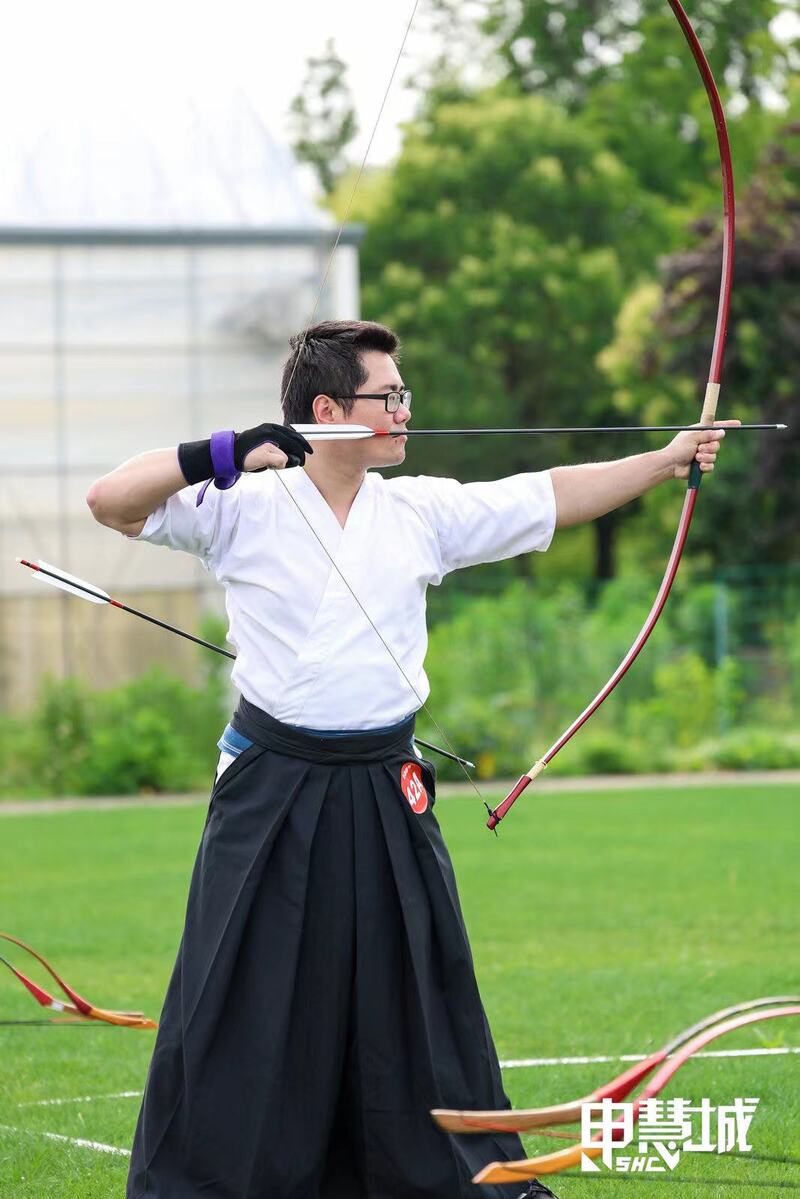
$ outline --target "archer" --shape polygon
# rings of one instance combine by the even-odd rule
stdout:
[[[453,570],[547,548],[556,530],[595,519],[666,481],[713,469],[725,430],[718,427],[679,432],[663,449],[611,462],[576,465],[464,485],[452,479],[408,476],[384,480],[376,470],[404,462],[412,399],[399,370],[399,341],[389,329],[371,322],[328,321],[294,339],[282,379],[283,425],[268,425],[139,455],[95,483],[86,498],[97,521],[126,535],[193,554],[223,584],[236,659],[231,677],[242,697],[219,742],[221,753],[189,894],[183,937],[167,994],[132,1152],[127,1199],[246,1195],[285,1199],[402,1195],[406,1199],[507,1196],[506,1186],[472,1186],[471,1177],[489,1157],[520,1158],[523,1148],[515,1132],[455,1139],[432,1124],[430,1108],[493,1109],[509,1107],[477,984],[450,858],[434,815],[435,771],[413,746],[415,714],[427,701],[425,591]],[[356,423],[401,436],[311,444],[288,425]],[[524,1196],[553,1194],[532,1181]]]

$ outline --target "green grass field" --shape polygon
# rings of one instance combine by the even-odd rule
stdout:
[[[756,996],[800,992],[798,929],[800,788],[788,786],[691,787],[683,789],[526,795],[493,838],[476,798],[441,799],[436,808],[455,862],[481,987],[501,1059],[646,1053],[712,1010]],[[0,926],[39,948],[78,990],[100,1005],[141,1008],[157,1018],[181,929],[189,872],[205,814],[201,806],[0,816]],[[124,1149],[130,1145],[154,1033],[97,1026],[57,1027],[0,1027],[0,1197],[6,1199],[115,1199],[123,1195],[127,1158],[74,1144],[77,1139]],[[664,1094],[728,1103],[738,1096],[759,1096],[761,1103],[750,1131],[754,1157],[687,1155],[664,1185],[656,1176],[563,1176],[549,1180],[561,1199],[667,1194],[674,1199],[742,1194],[767,1198],[800,1188],[800,1055],[707,1058],[686,1064]],[[525,1067],[505,1070],[506,1088],[516,1106],[536,1106],[577,1097],[624,1068],[616,1063]],[[744,1029],[712,1049],[800,1046],[800,1020],[789,1019]],[[0,1020],[36,1018],[41,1012],[6,970],[0,976]],[[532,1153],[559,1148],[559,1142],[525,1139]],[[44,978],[15,952],[14,962],[43,982]]]

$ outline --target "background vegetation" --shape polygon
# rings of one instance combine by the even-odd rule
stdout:
[[[445,35],[441,57],[416,64],[417,118],[408,125],[397,162],[365,172],[348,215],[367,226],[362,255],[364,315],[392,324],[403,338],[403,376],[415,393],[415,420],[427,426],[679,423],[696,419],[707,373],[720,274],[721,224],[718,154],[706,95],[677,25],[664,0],[584,3],[529,0],[432,0],[426,12]],[[676,591],[653,640],[619,692],[557,766],[565,771],[634,770],[698,765],[797,766],[796,714],[800,690],[798,602],[800,437],[800,57],[790,2],[704,0],[691,13],[724,95],[733,147],[738,201],[737,269],[720,416],[788,423],[787,434],[729,436],[718,472],[704,484]],[[559,534],[550,552],[464,572],[430,595],[432,707],[448,734],[489,775],[519,771],[521,749],[536,757],[589,700],[631,643],[656,589],[675,527],[682,487],[663,487],[588,527]],[[0,736],[1,789],[6,794],[206,787],[230,704],[218,664],[208,658],[206,684],[196,691],[160,672],[106,694],[90,695],[71,681],[47,686],[31,725],[6,721]],[[469,480],[636,452],[663,443],[637,434],[596,438],[442,439],[414,443],[410,469]],[[331,43],[310,63],[302,94],[292,106],[297,154],[314,167],[332,212],[343,217],[355,178],[347,153],[357,128],[343,64]],[[419,729],[437,739],[426,717]]]
[[[419,118],[408,127],[399,160],[358,188],[352,213],[368,228],[362,254],[365,314],[393,325],[404,338],[403,372],[428,426],[676,423],[696,419],[707,374],[719,286],[721,245],[719,158],[707,97],[674,18],[662,0],[626,5],[499,1],[474,7],[474,23],[449,2],[435,5],[450,28],[448,61],[436,63],[421,93]],[[800,545],[796,483],[800,473],[800,222],[796,202],[800,171],[800,91],[796,41],[776,38],[788,6],[767,0],[744,6],[711,0],[692,14],[727,103],[738,199],[737,269],[720,415],[790,424],[785,436],[728,438],[724,468],[702,495],[692,545],[708,567],[796,562]],[[618,457],[659,443],[607,436],[600,445],[576,438],[508,441],[467,439],[447,445],[447,471],[464,480],[596,457]],[[597,523],[584,570],[597,579],[618,574],[622,532],[645,549],[637,571],[662,553],[662,490]],[[415,469],[442,473],[440,444],[415,447]],[[352,180],[344,175],[332,205],[341,214]],[[467,62],[484,64],[473,86]]]
[[[679,770],[800,768],[800,734],[796,720],[800,691],[800,573],[750,579],[760,603],[754,612],[751,589],[735,579],[730,583],[681,580],[649,645],[618,691],[550,770],[555,774],[630,773]],[[459,751],[475,760],[479,779],[514,776],[537,758],[588,702],[625,653],[652,598],[652,579],[631,575],[590,590],[575,582],[491,579],[477,574],[472,594],[458,588],[431,596],[431,637],[427,666],[432,688],[430,712]],[[74,680],[50,680],[43,688],[33,719],[4,722],[0,729],[0,797],[76,794],[100,795],[209,789],[217,754],[216,743],[231,712],[226,661],[199,650],[207,676],[196,688],[158,668],[107,692],[92,692]],[[420,735],[441,745],[440,732],[425,710],[417,721]],[[225,625],[211,618],[201,628],[203,638],[222,641]],[[463,779],[460,768],[440,759],[436,762],[441,778]]]

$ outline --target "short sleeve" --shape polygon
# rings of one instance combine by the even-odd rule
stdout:
[[[217,565],[230,547],[237,531],[243,489],[239,484],[225,490],[219,490],[212,485],[207,489],[201,505],[197,507],[197,497],[203,485],[198,484],[184,488],[170,497],[149,515],[141,532],[136,536],[127,535],[130,539],[144,541],[189,553],[199,558],[207,568]]]
[[[461,484],[456,480],[422,476],[395,482],[412,484],[405,498],[415,506],[419,505],[420,513],[434,529],[439,543],[442,574],[473,565],[501,560],[534,551],[544,551],[549,547],[555,530],[556,505],[550,472],[521,473],[496,481]]]

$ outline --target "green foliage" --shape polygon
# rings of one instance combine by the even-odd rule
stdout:
[[[204,690],[218,699],[224,695],[230,668],[228,659],[212,652],[203,652],[200,656],[199,660],[202,673]],[[200,620],[197,635],[213,644],[223,647],[228,633],[228,623],[227,618],[207,611]]]
[[[595,593],[573,583],[517,580],[494,594],[455,595],[450,617],[441,617],[432,628],[426,667],[432,686],[434,715],[456,747],[476,761],[480,779],[507,777],[538,758],[593,697],[629,648],[652,598],[653,580],[626,576]],[[769,626],[765,644],[745,658],[721,652],[714,635],[719,585],[694,583],[682,576],[645,652],[592,722],[553,763],[547,774],[564,775],[649,773],[676,770],[786,768],[800,766],[800,739],[794,730],[800,683],[800,618]],[[218,738],[228,716],[227,662],[219,656],[203,654],[204,681],[196,689],[158,668],[111,691],[93,692],[73,680],[46,680],[32,718],[0,725],[0,795],[99,795],[207,789],[213,769]],[[221,644],[226,623],[209,616],[201,627],[201,636]],[[724,589],[731,628],[746,600],[733,587]],[[423,711],[418,726],[420,736],[440,744],[442,736]],[[440,762],[442,778],[464,778],[456,766]]]
[[[596,358],[613,337],[615,319],[627,288],[669,243],[668,212],[658,197],[644,192],[622,162],[588,131],[553,104],[537,96],[517,96],[496,88],[466,101],[439,105],[434,119],[410,125],[396,168],[369,191],[363,211],[358,197],[353,216],[370,222],[362,253],[364,312],[395,327],[404,341],[403,370],[419,401],[426,425],[554,424],[599,422],[609,410],[611,387]],[[477,439],[463,439],[448,447],[447,472],[461,478],[490,477],[551,464],[567,454],[566,444],[477,443]],[[414,468],[441,474],[441,447],[414,445]]]
[[[677,751],[694,745],[704,729],[720,727],[731,720],[743,697],[738,684],[740,669],[732,660],[726,659],[716,668],[707,664],[698,652],[680,653],[676,658],[655,668],[652,675],[650,696],[634,707],[625,723],[635,739],[674,747]]]
[[[195,690],[157,668],[115,690],[97,698],[96,715],[85,749],[85,757],[74,776],[75,790],[83,794],[133,793],[145,790],[161,791],[186,789],[206,783],[215,753],[215,744],[224,724],[219,700],[213,691]]]
[[[328,38],[322,55],[307,59],[307,68],[302,90],[291,102],[290,113],[293,140],[292,147],[297,159],[311,166],[325,195],[330,195],[347,167],[346,155],[349,146],[358,131],[358,125],[350,91],[346,81],[346,65],[336,52],[333,40]]]
[[[771,143],[764,147],[749,186],[738,188],[737,212],[736,281],[732,297],[730,336],[719,416],[788,424],[788,431],[751,437],[729,433],[719,469],[704,490],[692,534],[694,547],[718,565],[748,567],[796,560],[800,546],[796,513],[800,450],[793,432],[800,418],[800,304],[797,297],[797,247],[800,230],[796,200],[800,174],[800,126],[795,119],[774,132]],[[672,423],[696,412],[708,366],[710,343],[718,306],[721,246],[717,201],[711,216],[696,221],[691,233],[692,252],[675,254],[663,262],[665,285],[661,302],[649,284],[628,293],[616,322],[616,335],[597,359],[613,389],[614,405],[632,415],[638,412],[646,421]],[[663,508],[661,494],[650,493],[641,505],[644,527],[653,529]]]
[[[31,720],[5,721],[0,744],[0,795],[124,794],[206,788],[213,771],[217,741],[226,721],[225,680],[214,664],[204,685],[196,690],[159,668],[152,668],[137,679],[105,692],[93,692],[74,680],[46,680]]]
[[[800,710],[800,614],[797,614],[792,621],[782,628],[774,630],[772,637],[775,649],[781,653],[788,676],[788,690],[791,704],[796,710]]]
[[[522,759],[536,760],[597,692],[631,645],[652,597],[653,581],[622,579],[605,586],[595,599],[576,586],[514,583],[501,594],[462,603],[455,618],[439,623],[431,633],[427,670],[435,697],[435,716],[462,751],[475,758],[481,778],[518,774]],[[677,588],[644,654],[593,720],[591,730],[579,735],[549,769],[555,774],[622,773],[725,767],[737,760],[741,768],[792,764],[794,740],[783,733],[749,733],[737,751],[738,725],[753,719],[753,702],[745,693],[743,664],[728,654],[715,661],[713,653],[714,585]],[[783,712],[787,730],[792,730],[789,696],[797,685],[797,666],[778,678],[765,702],[772,725]],[[436,742],[436,731],[421,713],[419,734]],[[462,777],[450,764],[439,769],[448,778]],[[718,736],[714,753],[708,747],[709,732]]]
[[[640,745],[633,742],[620,733],[607,730],[603,732],[588,731],[583,737],[578,738],[573,753],[564,755],[565,759],[557,758],[551,774],[575,777],[605,774],[634,774],[659,770],[657,766]]]
[[[693,769],[711,769],[716,768],[740,771],[755,770],[800,769],[800,734],[792,730],[745,726],[715,742],[700,745],[688,759],[688,768]]]
[[[70,789],[71,782],[83,759],[85,746],[91,734],[92,718],[88,693],[80,683],[72,679],[57,680],[47,675],[42,685],[40,702],[33,720],[33,761],[28,763],[32,773],[36,773],[47,788],[56,794]]]
[[[716,316],[721,255],[719,161],[707,96],[673,15],[664,0],[643,0],[631,5],[495,0],[472,22],[454,0],[434,0],[433,9],[448,36],[443,58],[424,92],[396,164],[372,176],[350,215],[368,224],[362,255],[364,314],[394,326],[404,342],[403,371],[417,398],[416,419],[426,425],[678,423],[697,416]],[[790,71],[797,48],[776,38],[778,0],[757,0],[746,6],[713,0],[692,16],[725,96],[737,179],[737,273],[720,416],[798,424],[797,190],[800,159],[796,151],[800,89]],[[795,489],[800,453],[790,434],[728,437],[718,473],[704,486],[692,541],[711,564],[785,562],[798,552]],[[587,440],[562,438],[537,442],[463,439],[450,445],[414,444],[413,468],[469,480],[586,459]],[[633,520],[641,543],[662,536],[665,506],[661,490],[596,526],[598,575],[619,570],[615,543]],[[608,437],[587,452],[611,459],[664,443]],[[790,104],[785,114],[765,105],[770,91]],[[477,35],[483,52],[462,53]],[[349,187],[335,197],[339,214]]]
[[[491,0],[483,23],[488,48],[496,43],[507,76],[523,89],[541,91],[576,109],[615,83],[626,86],[627,108],[640,110],[640,129],[649,131],[645,122],[658,116],[664,108],[679,113],[690,106],[690,97],[701,85],[691,61],[680,31],[664,0],[643,0],[624,6],[605,0],[586,5],[559,0],[543,5],[536,0]],[[770,23],[783,7],[781,0],[753,0],[741,9],[724,0],[707,0],[700,10],[691,13],[718,79],[727,74],[746,98],[758,100],[768,81],[775,90],[783,90],[792,58],[769,30]],[[434,0],[434,8],[446,7],[449,0]]]

